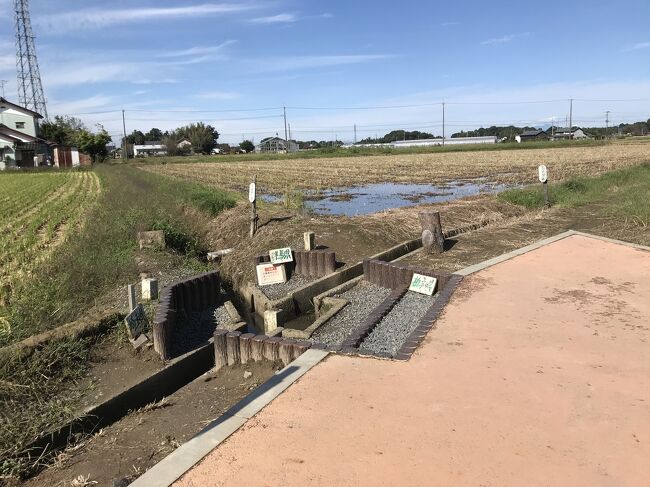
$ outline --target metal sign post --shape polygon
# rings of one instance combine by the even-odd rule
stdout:
[[[538,168],[538,173],[539,181],[543,184],[544,202],[544,207],[546,208],[550,207],[548,192],[548,168],[544,165],[540,165]]]
[[[251,239],[256,233],[257,229],[258,218],[256,208],[256,176],[254,176],[252,181],[249,187],[249,201],[252,205],[251,209],[250,232]]]

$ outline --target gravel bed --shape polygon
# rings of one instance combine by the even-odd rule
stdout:
[[[407,338],[418,326],[422,318],[433,304],[435,297],[431,296],[427,296],[413,292],[408,292],[372,331],[361,344],[359,348],[371,351],[375,353],[386,352],[395,355]]]
[[[287,282],[258,287],[268,298],[273,300],[281,298],[287,295],[291,291],[295,290],[316,280],[315,278],[294,274]]]
[[[176,357],[206,344],[213,335],[217,326],[230,320],[229,316],[223,304],[230,299],[222,289],[217,303],[211,307],[199,312],[193,312],[184,317],[180,317],[173,332],[172,345],[172,357]]]
[[[326,323],[316,330],[311,337],[313,341],[323,343],[329,346],[338,346],[348,337],[353,330],[357,328],[372,311],[377,306],[390,294],[391,290],[374,285],[365,281],[361,281],[357,286],[343,293],[335,296],[346,299],[350,302],[346,307]]]

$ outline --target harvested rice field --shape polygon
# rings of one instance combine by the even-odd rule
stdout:
[[[552,180],[566,179],[574,176],[593,175],[614,169],[638,164],[647,159],[650,146],[644,142],[624,144],[614,142],[607,144],[521,150],[502,150],[379,155],[331,158],[292,158],[273,160],[262,160],[222,161],[217,157],[206,157],[204,162],[173,164],[174,159],[159,159],[163,164],[142,165],[145,170],[198,182],[215,187],[241,191],[246,189],[253,175],[257,175],[258,187],[269,193],[282,194],[289,190],[312,190],[316,192],[330,188],[341,188],[372,183],[411,183],[442,184],[456,181],[485,180],[495,183],[514,185],[534,182],[537,176],[536,167],[541,164],[547,165]]]

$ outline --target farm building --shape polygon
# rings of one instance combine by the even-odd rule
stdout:
[[[562,140],[571,138],[573,139],[580,140],[589,138],[585,132],[581,128],[575,127],[572,128],[571,131],[567,128],[554,127],[554,133],[551,138],[553,140]]]
[[[546,132],[540,129],[541,130],[536,130],[526,131],[519,135],[515,136],[516,142],[520,143],[530,141],[543,140],[547,140],[548,136]]]
[[[266,138],[261,140],[259,144],[255,146],[255,152],[262,153],[266,153],[270,152],[275,153],[298,152],[298,144],[292,140],[286,141],[278,136]]]
[[[133,145],[133,156],[137,157],[162,156],[167,154],[167,148],[162,142],[158,141],[145,141],[145,144],[137,144]]]
[[[482,137],[468,137],[446,138],[422,139],[416,140],[396,141],[388,143],[374,144],[363,144],[343,145],[342,148],[361,147],[380,147],[397,148],[418,147],[450,145],[473,144],[496,144],[498,140],[496,136],[486,136]]]
[[[43,118],[40,114],[10,102],[4,98],[0,97],[0,170],[9,167],[33,167],[44,160],[49,151],[48,142],[37,136],[38,120]]]
[[[190,140],[186,138],[183,138],[178,141],[177,142],[177,147],[180,149],[186,148],[190,149],[192,148],[192,144]]]

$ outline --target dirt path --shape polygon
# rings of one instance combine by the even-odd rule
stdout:
[[[650,351],[648,347],[650,312],[650,252],[576,235],[476,273],[464,281],[424,343],[407,363],[335,355],[318,365],[217,448],[176,484],[180,486],[343,485],[393,486],[408,485],[647,486],[650,451]],[[273,455],[259,455],[261,446]]]
[[[89,485],[107,486],[128,484],[113,484],[114,481],[132,481],[194,435],[274,373],[270,363],[256,363],[222,370],[216,377],[202,376],[165,400],[137,411],[99,432],[81,444],[61,454],[57,463],[37,476],[27,481],[22,485],[57,487]],[[76,478],[78,483],[72,483]]]

